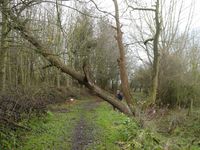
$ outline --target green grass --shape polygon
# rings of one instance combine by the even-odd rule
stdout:
[[[197,110],[189,117],[179,126],[174,130],[172,134],[158,133],[156,129],[157,129],[161,126],[167,126],[168,121],[171,116],[166,117],[161,120],[152,120],[150,124],[151,128],[141,128],[135,119],[126,116],[118,111],[114,111],[112,107],[105,102],[100,102],[94,109],[88,110],[83,107],[92,101],[84,100],[82,101],[78,101],[74,104],[69,106],[70,105],[63,104],[50,106],[54,111],[48,111],[47,114],[42,117],[33,117],[28,123],[25,120],[26,126],[30,126],[33,129],[29,132],[12,133],[11,135],[15,138],[11,139],[13,142],[17,142],[18,148],[10,147],[6,149],[29,150],[59,150],[61,149],[70,150],[72,146],[72,142],[73,132],[75,127],[81,116],[85,116],[85,121],[95,129],[92,130],[94,137],[94,142],[87,147],[87,150],[118,150],[122,149],[131,150],[151,150],[153,149],[158,150],[162,150],[167,147],[173,150],[199,150],[200,140],[200,129],[199,114],[200,110]],[[21,138],[21,142],[15,140],[17,133]],[[54,110],[70,110],[65,112],[56,111]],[[194,143],[191,142],[195,139]]]
[[[117,150],[121,148],[128,150],[151,150],[153,149],[158,150],[162,150],[167,148],[174,150],[200,150],[200,121],[199,116],[200,109],[196,110],[192,115],[187,117],[174,131],[172,134],[159,133],[154,129],[159,127],[162,123],[167,128],[168,121],[164,120],[169,118],[163,118],[163,122],[161,122],[155,120],[153,122],[154,127],[148,128],[141,128],[135,119],[128,118],[128,117],[116,111],[113,111],[111,107],[105,103],[101,103],[101,105],[95,110],[97,116],[94,121],[100,130],[97,134],[98,144],[94,145],[91,149],[103,150],[102,149],[108,150],[112,149]],[[175,115],[175,111],[172,111],[173,115]],[[168,117],[172,117],[171,113]],[[181,115],[185,115],[182,112]],[[187,114],[187,109],[186,112]]]
[[[70,111],[65,113],[55,112],[48,111],[46,116],[42,118],[32,118],[29,123],[30,127],[31,125],[32,131],[24,135],[23,139],[24,143],[23,142],[22,146],[18,147],[19,150],[35,150],[60,149],[66,149],[66,148],[70,150],[71,144],[71,135],[75,124],[77,119],[78,119],[79,113],[78,105],[74,105],[73,107],[70,107]],[[69,106],[68,106],[64,104],[59,106],[57,105],[53,106],[54,109],[58,109],[56,108],[63,109],[69,109]]]
[[[112,107],[111,107],[105,103],[101,103],[99,107],[95,110],[96,117],[94,120],[95,124],[98,128],[99,129],[96,135],[97,143],[95,143],[89,148],[92,150],[118,150],[123,149],[130,150],[134,149],[139,150],[143,149],[146,150],[158,149],[157,150],[161,149],[160,141],[158,133],[154,133],[147,129],[142,129],[134,118],[130,118],[121,113],[117,111],[113,111]]]
[[[86,149],[91,150],[120,150],[118,142],[122,141],[128,136],[129,132],[124,132],[128,122],[132,122],[128,117],[121,113],[113,110],[111,106],[104,102],[99,103],[97,107],[94,110],[86,111],[80,106],[88,101],[84,101],[70,107],[70,112],[63,113],[55,112],[48,111],[47,115],[42,118],[33,118],[29,124],[31,125],[32,131],[24,135],[22,146],[18,147],[19,150],[33,150],[31,149],[38,150],[55,149],[55,150],[59,149],[63,149],[70,150],[72,145],[72,140],[73,130],[77,121],[83,112],[85,117],[88,123],[94,126],[93,134],[95,135],[94,139],[94,143],[93,143]],[[53,106],[54,109],[58,108],[61,109],[69,108],[69,106],[63,105],[58,106]],[[137,129],[137,126],[134,121],[134,125]]]
[[[171,110],[171,112],[166,116],[159,121],[154,121],[157,122],[157,127],[159,128],[161,123],[163,123],[166,129],[169,125],[169,122],[173,119],[179,120],[179,123],[172,133],[168,134],[160,134],[166,137],[169,142],[170,140],[169,145],[170,143],[171,147],[178,147],[175,149],[186,150],[200,150],[200,110],[197,108],[195,108],[195,109],[190,116],[187,116],[187,109],[177,110]],[[185,119],[180,119],[183,118]]]
[[[122,139],[122,133],[119,131],[124,128],[123,122],[126,122],[129,118],[123,114],[112,110],[112,107],[105,103],[101,103],[100,105],[95,111],[96,116],[94,120],[96,127],[97,125],[98,130],[96,136],[97,142],[99,143],[94,143],[91,147],[90,149],[102,150],[104,149],[108,150],[112,149],[114,150],[118,150],[120,149],[118,145],[117,146],[117,141],[123,140]]]

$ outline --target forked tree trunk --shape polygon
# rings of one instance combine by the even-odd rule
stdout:
[[[16,17],[12,12],[8,10],[7,12],[6,12],[13,23],[9,25],[17,31],[20,31],[22,37],[27,40],[38,49],[35,49],[36,52],[41,55],[47,60],[54,66],[61,70],[63,72],[69,75],[73,78],[79,81],[79,83],[84,85],[89,89],[94,92],[100,97],[109,103],[117,108],[117,109],[125,114],[130,116],[133,115],[129,108],[124,104],[119,101],[113,96],[109,93],[99,87],[92,82],[89,77],[86,67],[83,67],[84,71],[85,74],[83,75],[69,67],[65,64],[56,56],[50,53],[51,51],[44,46],[37,38],[33,36],[30,31],[26,29],[26,27],[20,19],[21,18]]]
[[[126,101],[133,114],[135,113],[135,110],[133,100],[130,91],[129,85],[127,72],[126,67],[126,66],[125,49],[123,43],[122,33],[121,28],[119,17],[119,10],[117,0],[113,0],[115,8],[115,14],[116,28],[117,34],[116,38],[118,45],[120,57],[119,56],[118,62],[120,73],[121,83],[122,91],[124,95]]]

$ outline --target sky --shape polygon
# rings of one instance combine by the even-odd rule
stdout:
[[[200,31],[200,0],[183,0],[183,4],[182,10],[180,18],[180,23],[178,24],[180,32],[184,31],[186,26],[189,19],[191,19],[191,16],[189,17],[190,10],[192,10],[192,19],[190,27],[190,31]],[[130,33],[136,34],[134,35],[137,36],[137,30],[134,26],[130,19],[131,18],[136,21],[138,17],[139,19],[138,11],[136,11],[132,12],[132,16],[130,16],[130,11],[127,11],[127,6],[125,2],[125,0],[118,0],[119,7],[121,16],[120,17],[120,21],[123,26],[122,26],[124,41],[125,44],[129,43],[134,41],[130,38]],[[114,8],[113,1],[111,0],[94,0],[100,10],[106,11],[113,14],[114,16]],[[170,7],[175,7],[175,14],[179,15],[178,14],[178,11],[181,6],[181,2],[182,0],[176,0],[177,4],[178,5],[170,5],[171,0],[162,0],[160,1],[165,1],[165,6],[164,4],[163,10],[170,11],[168,10],[172,8]],[[155,1],[156,0],[126,0],[129,1],[136,1],[140,3],[140,7],[154,7]],[[142,55],[140,56],[145,58],[146,54],[136,47],[133,47],[129,49],[131,49],[133,53],[138,53],[135,55]],[[115,25],[114,17],[110,16],[109,17],[111,21],[112,19],[113,25]],[[151,35],[147,35],[145,38],[147,39],[152,37],[152,32]],[[98,11],[92,3],[89,5],[93,7],[95,9],[97,13]],[[143,26],[143,30],[145,30],[145,23],[142,22]],[[86,2],[85,1],[89,2],[91,0],[82,0],[82,1]],[[139,6],[133,5],[134,7],[138,7]],[[100,13],[104,16],[106,14]],[[200,33],[196,32],[199,34],[198,36],[200,37]],[[154,16],[154,15],[151,11],[152,16]],[[146,30],[149,30],[148,26]],[[169,12],[165,13],[168,15]],[[191,7],[192,5],[192,9],[190,9]]]
[[[179,24],[180,29],[184,30],[185,27],[188,21],[188,16],[190,11],[190,7],[191,3],[193,4],[192,9],[193,15],[191,25],[191,30],[200,30],[200,0],[183,0],[183,10],[181,14],[181,24]],[[156,0],[118,0],[118,1],[120,12],[120,13],[124,15],[120,17],[121,21],[121,23],[123,26],[123,30],[128,30],[128,27],[126,26],[130,25],[130,21],[127,20],[130,18],[129,13],[131,11],[125,11],[127,10],[127,6],[125,2],[126,1],[136,1],[141,4],[141,7],[155,7],[152,5],[154,5]],[[97,5],[100,10],[106,11],[111,13],[114,14],[114,9],[113,0],[93,0]],[[169,8],[171,0],[162,0],[160,1],[165,1],[166,5],[165,3],[166,10],[171,9]],[[177,14],[178,12],[178,8],[180,7],[181,3],[182,0],[177,0]],[[90,1],[90,6],[93,6],[94,10],[95,8],[97,13],[98,11],[92,3]],[[133,16],[137,16],[138,12],[139,11],[134,11]],[[91,0],[78,0],[81,1],[88,2]],[[136,7],[138,6],[134,5],[132,6]],[[109,18],[112,20],[112,17]],[[100,14],[104,15],[103,13]],[[71,2],[70,0],[69,3]],[[113,21],[114,23],[114,18]],[[128,10],[130,10],[129,8]],[[127,13],[124,13],[125,12]]]
[[[193,28],[195,28],[200,29],[200,0],[195,0],[195,6],[194,17],[193,26],[192,24]]]
[[[182,22],[187,22],[186,16],[189,14],[189,6],[191,5],[192,1],[194,5],[192,10],[193,12],[193,20],[191,26],[192,29],[200,29],[200,0],[184,0],[183,9],[182,18],[184,18],[186,19]],[[98,5],[101,10],[109,11],[109,12],[113,13],[114,11],[113,3],[112,0],[95,0],[95,1]],[[118,0],[120,11],[121,9],[121,13],[122,11],[123,13],[126,8],[126,4],[125,6],[124,0]],[[143,1],[144,6],[151,6],[153,3],[154,5],[154,0],[140,0],[140,2]],[[180,7],[180,4],[181,0],[177,0],[178,4],[177,3],[177,7]],[[123,25],[123,21],[126,25],[126,21],[122,19],[122,23]],[[165,0],[168,2],[170,2],[170,0]],[[135,0],[137,1],[139,0]],[[135,13],[137,13],[136,11]]]
[[[192,20],[190,26],[190,31],[196,31],[200,31],[200,0],[183,0],[182,10],[180,18],[180,23],[178,24],[180,32],[184,32],[188,22],[188,20],[192,18]],[[124,31],[124,39],[125,43],[130,43],[131,40],[129,38],[130,31],[131,32],[137,35],[137,29],[134,29],[133,24],[128,21],[127,18],[130,18],[129,13],[125,14],[121,16],[121,23],[123,26],[122,30]],[[94,2],[96,2],[101,10],[104,10],[112,13],[113,15],[114,13],[114,8],[112,0],[97,0]],[[130,57],[138,56],[143,58],[146,59],[147,59],[146,52],[142,51],[139,47],[135,46],[129,49],[133,52],[129,53]],[[141,6],[148,7],[153,7],[154,3],[155,5],[155,0],[135,0],[140,2],[138,3],[142,3]],[[121,13],[121,14],[126,10],[127,6],[124,2],[124,0],[118,0],[119,6]],[[166,8],[167,12],[170,8],[170,6],[174,6],[175,5],[170,5],[170,1],[172,0],[166,0],[165,8],[162,9],[165,10]],[[178,11],[181,6],[181,0],[177,0],[176,11],[176,13],[178,17]],[[137,11],[133,11],[135,12],[131,15],[134,16],[136,19],[138,14],[138,12]],[[188,15],[190,14],[190,10],[191,11],[193,15],[192,16]],[[199,37],[200,37],[200,34],[197,32]],[[147,36],[146,38],[148,39],[149,37]],[[138,6],[133,6],[136,7]],[[153,13],[152,16],[154,15]],[[132,0],[128,0],[130,1]],[[192,10],[191,8],[192,6]]]

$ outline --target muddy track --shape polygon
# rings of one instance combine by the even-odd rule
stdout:
[[[93,101],[89,101],[89,102],[83,104],[80,109],[80,114],[81,112],[80,118],[77,123],[74,129],[72,140],[72,150],[83,150],[87,149],[88,146],[94,142],[94,131],[95,127],[90,118],[89,120],[86,116],[86,113],[91,112],[91,113],[93,112],[92,110],[96,108],[98,106],[98,102]]]

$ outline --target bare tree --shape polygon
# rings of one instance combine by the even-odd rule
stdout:
[[[118,62],[120,70],[121,85],[124,96],[128,105],[134,114],[135,110],[133,100],[131,95],[130,90],[128,79],[128,75],[127,73],[126,66],[125,49],[123,43],[123,34],[121,30],[121,26],[119,16],[119,11],[118,4],[117,0],[113,0],[113,1],[115,8],[115,15],[116,29],[117,33],[116,38],[118,45],[120,57],[119,56]]]
[[[56,55],[52,54],[52,51],[40,42],[26,27],[24,23],[21,18],[16,16],[11,10],[7,10],[3,13],[6,13],[7,17],[12,21],[9,22],[9,26],[18,31],[19,31],[22,37],[27,40],[33,45],[36,47],[35,52],[36,52],[41,55],[47,60],[54,66],[61,70],[63,72],[69,75],[73,78],[77,80],[79,83],[84,85],[89,89],[96,93],[97,95],[109,103],[117,108],[122,112],[128,115],[132,115],[132,113],[128,107],[119,101],[107,92],[95,85],[91,79],[89,74],[89,70],[88,65],[84,64],[83,66],[83,70],[84,74],[81,74],[78,72],[69,67],[60,60]],[[2,10],[2,4],[1,6],[1,12]]]
[[[7,51],[8,45],[7,36],[9,32],[8,23],[8,19],[5,13],[3,12],[6,12],[8,8],[9,1],[7,0],[2,0],[2,24],[1,35],[1,39],[0,56],[0,90],[5,90],[6,82],[6,66],[7,58],[6,54],[7,56]]]
[[[158,76],[160,71],[159,68],[162,69],[159,65],[159,61],[167,55],[170,55],[170,51],[172,50],[173,45],[176,41],[177,35],[179,34],[182,14],[184,6],[184,0],[178,1],[177,0],[163,1],[160,0],[156,2],[155,8],[139,7],[140,8],[134,7],[126,1],[128,6],[133,10],[140,10],[138,17],[140,18],[139,21],[132,19],[135,25],[134,26],[139,34],[135,34],[135,31],[132,36],[132,40],[136,41],[135,43],[140,47],[139,50],[144,50],[147,56],[147,59],[144,59],[139,56],[140,53],[137,53],[139,59],[150,67],[152,68],[151,79],[152,77],[151,88],[151,96],[149,104],[153,104],[157,102],[158,96]],[[189,12],[188,16],[185,16],[187,19],[185,28],[183,32],[181,48],[183,49],[186,43],[186,38],[185,38],[188,33],[191,22],[192,15],[192,1],[191,6],[187,8]],[[154,12],[152,14],[148,12]],[[149,30],[144,30],[147,28]],[[145,62],[148,60],[148,63]],[[163,81],[159,81],[160,83]]]
[[[154,36],[153,45],[153,49],[154,55],[153,62],[152,79],[152,92],[151,90],[152,97],[150,101],[151,104],[155,104],[157,96],[158,84],[159,67],[160,56],[159,47],[158,48],[159,44],[159,39],[161,27],[161,24],[159,14],[160,16],[159,10],[160,4],[159,0],[157,0],[156,5],[155,16],[156,28],[156,32]]]
[[[144,48],[147,54],[150,64],[152,64],[152,83],[151,90],[150,95],[151,93],[151,97],[149,100],[148,105],[153,104],[156,102],[156,98],[158,87],[158,81],[159,67],[160,55],[159,44],[159,40],[161,28],[161,22],[160,5],[160,0],[157,0],[156,3],[155,8],[145,8],[141,7],[141,8],[134,7],[128,4],[128,2],[127,1],[128,7],[129,7],[133,10],[136,10],[148,12],[154,12],[155,20],[155,32],[153,36],[153,38],[144,39],[143,35],[142,36],[143,42],[141,42],[145,45]],[[147,44],[151,41],[153,41],[153,60],[151,63],[151,56],[149,52]],[[152,27],[148,21],[147,24],[149,26],[150,30],[153,30]],[[142,30],[139,26],[137,29]],[[143,34],[142,31],[139,32],[142,34]]]

